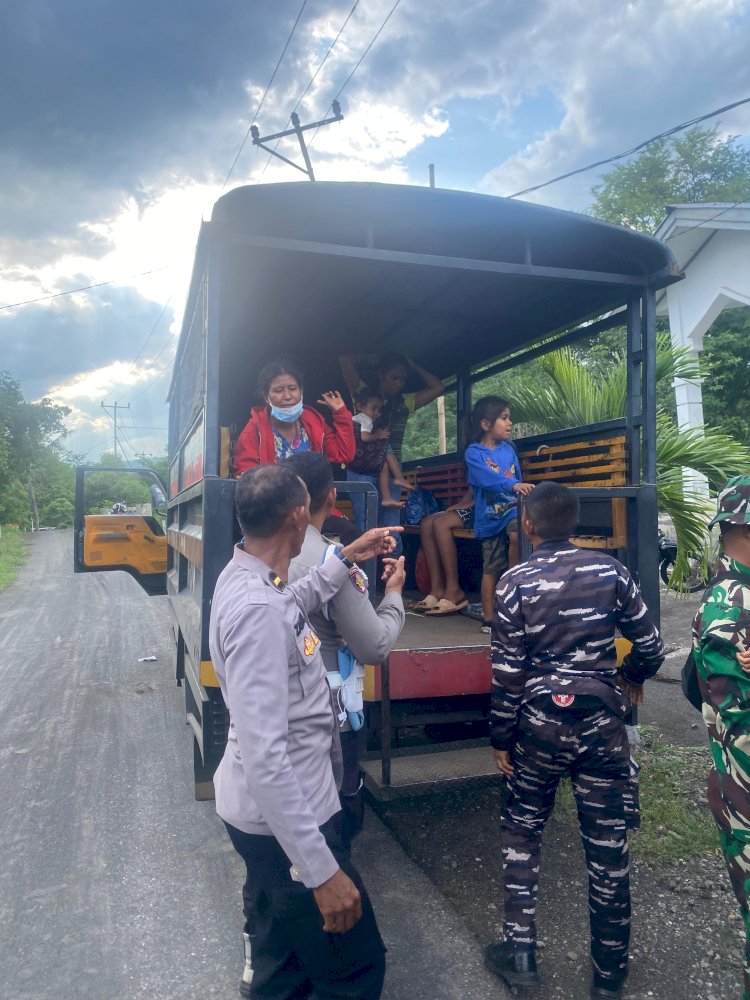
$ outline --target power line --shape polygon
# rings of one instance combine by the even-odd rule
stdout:
[[[142,396],[166,374],[167,374],[172,364],[171,359],[154,378],[139,392],[131,398],[131,403]]]
[[[174,290],[165,303],[158,317],[149,332],[143,344],[135,357],[129,363],[134,365],[142,355],[151,338],[159,325],[174,295]],[[116,388],[108,393],[108,397],[118,396],[125,387],[120,383]]]
[[[334,39],[294,107],[292,113],[296,112],[304,99],[341,36],[361,0],[355,0],[353,5]],[[281,140],[279,139],[274,147],[274,151],[270,153],[256,183],[260,183],[266,171]]]
[[[27,300],[10,304],[0,306],[0,311],[10,309],[56,298],[67,295],[90,290],[112,284],[121,283],[130,279],[149,275],[170,269],[171,265],[165,265],[165,266],[119,278],[109,280],[42,296]]]
[[[290,32],[286,42],[254,115],[250,125],[235,156],[222,186],[222,192],[227,184],[250,135],[251,129],[256,120],[274,80],[306,5],[307,0],[303,0],[300,10]]]
[[[748,97],[682,123],[660,133],[623,152],[558,176],[547,181],[512,194],[506,197],[514,198],[531,193],[551,185],[560,181],[608,164],[631,155],[652,143],[730,110],[750,102],[750,97]]]
[[[329,110],[333,106],[333,102],[338,100],[346,87],[349,83],[386,26],[391,17],[399,5],[402,0],[395,0],[395,2],[379,28],[362,54],[353,69],[328,106]],[[308,145],[312,145],[319,130],[315,131]]]

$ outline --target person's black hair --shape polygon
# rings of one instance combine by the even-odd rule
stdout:
[[[483,420],[487,420],[492,426],[505,409],[510,407],[509,402],[500,396],[491,395],[480,398],[473,407],[471,420],[472,432],[472,440],[479,442],[485,433],[481,425]]]
[[[279,359],[268,364],[260,371],[257,381],[257,392],[258,400],[260,405],[265,405],[267,401],[268,390],[272,381],[279,376],[285,374],[291,375],[298,383],[302,389],[303,385],[303,378],[302,373],[297,365],[284,359]]]
[[[377,371],[379,375],[384,375],[396,367],[403,367],[408,374],[409,369],[409,365],[405,356],[397,352],[388,352],[383,354],[378,358]]]
[[[574,531],[578,523],[580,512],[580,503],[578,497],[571,489],[553,481],[546,481],[539,484],[525,498],[523,502],[527,516],[534,524],[536,532],[544,541],[563,539],[567,540]]]
[[[326,501],[333,486],[334,481],[331,463],[327,457],[317,452],[308,451],[295,453],[288,458],[285,465],[293,470],[298,477],[305,483],[310,497],[310,512],[314,514],[320,511]]]
[[[235,492],[235,507],[238,521],[244,534],[251,538],[270,538],[280,531],[290,514],[295,508],[304,506],[307,500],[307,492],[305,486],[293,469],[286,464],[258,466],[243,473],[237,481]]]
[[[369,385],[359,388],[355,395],[355,401],[358,407],[363,407],[372,399],[385,400],[384,394],[379,388]]]

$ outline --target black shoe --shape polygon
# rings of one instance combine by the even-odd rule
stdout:
[[[591,987],[590,996],[590,1000],[616,1000],[621,997],[626,978],[625,976],[617,980],[607,980],[595,977]]]
[[[512,987],[518,986],[525,987],[538,987],[540,982],[536,967],[536,960],[534,952],[521,951],[514,949],[510,943],[502,942],[489,945],[485,948],[484,961],[487,967]]]

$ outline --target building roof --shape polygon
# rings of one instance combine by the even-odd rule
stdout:
[[[750,203],[730,203],[708,202],[667,206],[667,216],[653,235],[663,241],[674,254],[681,271],[685,272],[720,231],[750,231]],[[666,291],[661,291],[657,296],[657,310],[660,315],[668,314]]]

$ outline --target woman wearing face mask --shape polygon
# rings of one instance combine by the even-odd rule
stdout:
[[[284,361],[271,362],[260,373],[258,380],[258,395],[261,405],[253,408],[248,422],[236,441],[234,452],[234,471],[235,477],[255,466],[283,462],[292,454],[308,450],[325,454],[332,462],[347,463],[353,460],[356,451],[351,415],[338,391],[327,391],[317,402],[331,411],[333,418],[332,426],[313,408],[303,405],[303,390],[301,376],[295,366]]]

